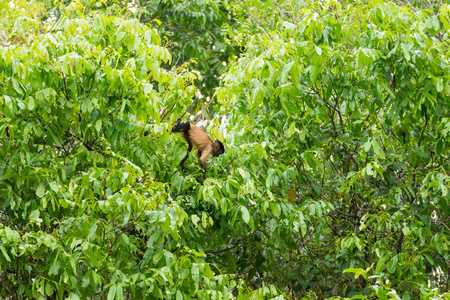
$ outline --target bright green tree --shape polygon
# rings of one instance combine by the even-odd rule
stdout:
[[[427,11],[377,0],[352,3],[334,1],[310,2],[283,0],[229,2],[225,1],[40,1],[0,1],[0,298],[103,299],[318,299],[344,297],[359,299],[448,299],[450,264],[449,156],[450,32],[450,5]],[[222,82],[209,109],[216,114],[208,123],[208,134],[225,142],[225,155],[209,160],[208,178],[204,181],[193,154],[188,161],[188,174],[177,167],[186,150],[185,142],[169,133],[172,123],[191,108],[192,100],[212,93],[220,73]],[[199,85],[197,70],[204,74],[209,67],[214,75]],[[223,50],[217,64],[213,63],[214,52]],[[197,59],[197,66],[179,63]],[[244,52],[234,61],[236,48]]]
[[[242,204],[251,210],[249,224],[255,222],[261,236],[251,246],[233,250],[237,258],[245,257],[245,263],[238,263],[238,273],[248,275],[249,282],[272,283],[296,296],[304,296],[313,290],[320,298],[332,296],[372,295],[382,299],[398,295],[405,299],[415,299],[422,295],[435,295],[449,290],[449,194],[449,141],[448,137],[450,78],[448,37],[450,33],[449,6],[442,6],[437,15],[379,1],[365,1],[349,4],[333,1],[308,5],[297,1],[246,1],[233,4],[233,11],[243,25],[234,33],[234,42],[246,48],[246,52],[224,77],[224,87],[217,93],[222,114],[226,115],[229,133],[228,144],[233,145],[243,179],[254,191],[237,198],[248,200]],[[355,277],[343,275],[343,271],[355,273]]]
[[[229,62],[234,59],[240,49],[227,41],[227,28],[235,27],[236,23],[227,8],[228,1],[208,0],[185,1],[177,0],[131,1],[116,1],[93,2],[97,5],[90,4],[89,8],[105,11],[110,14],[118,14],[136,18],[141,22],[152,25],[159,33],[162,38],[162,42],[171,52],[173,58],[172,63],[164,67],[173,67],[186,66],[196,74],[195,84],[203,95],[212,97],[219,82],[219,77],[228,67]]]
[[[198,90],[192,84],[195,76],[183,69],[169,71],[160,67],[162,63],[171,63],[171,54],[161,44],[160,36],[156,30],[133,19],[105,15],[98,11],[87,11],[82,2],[75,1],[58,8],[61,16],[54,18],[54,11],[38,2],[18,1],[0,1],[2,44],[0,50],[0,208],[0,297],[13,299],[26,298],[78,299],[95,298],[122,299],[146,299],[150,296],[158,298],[204,298],[207,294],[228,299],[236,283],[230,276],[221,274],[215,267],[205,263],[204,254],[188,246],[189,236],[179,235],[192,229],[192,222],[184,204],[171,198],[170,176],[176,172],[174,155],[166,156],[167,149],[173,148],[173,139],[169,140],[168,127],[169,112],[180,115]]]

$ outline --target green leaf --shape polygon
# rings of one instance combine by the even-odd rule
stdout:
[[[389,258],[389,256],[387,255],[381,255],[383,256],[379,257],[376,264],[375,273],[378,273],[384,270],[386,266],[386,262]]]
[[[297,115],[298,111],[298,110],[294,103],[286,98],[287,97],[282,97],[281,99],[281,103],[284,109],[284,110],[288,116],[295,115]]]
[[[95,124],[95,128],[98,133],[100,133],[102,125],[102,120],[97,120]]]
[[[372,139],[371,143],[373,147],[374,151],[379,158],[381,159],[385,159],[385,156],[383,151],[382,150],[380,145],[376,139]]]
[[[8,227],[4,227],[6,234],[7,241],[12,242],[18,242],[20,240],[20,236],[18,232],[14,230],[12,230]]]
[[[0,244],[0,249],[3,255],[8,262],[11,262],[11,260],[5,248],[1,245]]]
[[[357,56],[358,68],[361,69],[371,65],[373,62],[375,58],[372,50],[371,49],[363,48],[359,48]]]
[[[157,252],[153,257],[153,262],[157,263],[163,258],[164,254],[161,250],[160,252]]]
[[[50,134],[50,137],[51,135],[53,141],[60,147],[62,147],[62,144],[60,139],[57,134],[56,135],[52,128],[48,127],[47,129]]]
[[[369,140],[367,141],[363,144],[363,150],[367,153],[369,152],[372,146],[372,142]]]
[[[292,81],[295,85],[300,83],[300,77],[301,76],[300,71],[300,67],[297,61],[295,61],[290,69],[290,73],[292,80]]]
[[[315,45],[314,45],[316,53],[320,56],[322,55],[322,50],[319,46]]]
[[[91,101],[90,99],[86,99],[83,101],[82,108],[82,112],[86,112],[84,113],[88,112],[89,106]]]
[[[439,17],[440,19],[443,24],[445,31],[447,31],[447,33],[450,29],[450,18],[448,15],[448,9],[447,11],[447,15],[446,13],[445,14],[446,10],[445,7],[441,7],[441,12],[440,10]]]
[[[355,278],[356,280],[359,276],[363,276],[366,280],[367,278],[367,274],[365,270],[360,268],[349,268],[343,271],[345,272],[342,273],[353,273],[355,274]]]
[[[379,84],[394,98],[396,97],[394,93],[390,87],[384,82],[383,81],[379,81]]]
[[[355,295],[350,298],[351,299],[353,300],[354,299],[368,299],[366,295]]]
[[[239,173],[242,177],[244,180],[246,176],[246,172],[241,168],[239,168],[237,169]]]
[[[403,51],[403,53],[405,57],[406,61],[410,61],[410,52],[414,46],[414,43],[410,42],[409,43],[403,44],[401,44],[401,47]]]
[[[241,206],[240,208],[242,213],[242,218],[245,223],[248,224],[249,220],[250,220],[250,216],[248,211],[246,207],[245,206]]]
[[[195,264],[193,264],[191,268],[191,274],[192,278],[195,282],[199,282],[200,278],[200,272],[198,266]]]
[[[45,185],[42,183],[40,183],[37,188],[36,191],[36,195],[40,198],[42,198],[45,194],[46,190],[45,189]]]
[[[116,296],[117,286],[115,285],[111,285],[113,286],[110,286],[107,298],[107,300],[114,300]]]
[[[178,290],[176,294],[176,300],[183,300],[184,298],[183,299],[183,294]]]
[[[122,284],[118,284],[116,290],[116,292],[115,299],[119,300],[123,300],[123,289]],[[109,295],[108,293],[108,297],[109,299]]]
[[[444,88],[443,80],[442,78],[438,78],[437,85],[436,84],[436,89],[438,92],[442,92]]]
[[[27,106],[30,111],[34,110],[35,108],[35,103],[34,98],[30,96],[30,97],[27,98],[28,102],[27,100]]]
[[[198,226],[198,221],[199,223],[200,219],[197,215],[192,215],[191,217],[192,221],[195,226]]]
[[[49,275],[54,275],[58,274],[58,272],[60,268],[60,262],[58,260],[58,256],[59,252],[54,259],[54,260],[49,270]]]
[[[9,96],[5,95],[4,98],[4,103],[8,109],[10,114],[7,115],[9,116],[14,116],[16,112],[15,111],[12,100]]]
[[[13,84],[14,89],[19,95],[23,95],[25,91],[25,87],[16,79],[15,78],[11,78],[11,80]]]

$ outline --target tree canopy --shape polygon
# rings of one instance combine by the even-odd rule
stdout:
[[[0,0],[0,299],[424,299],[450,299],[450,49],[450,5],[437,1],[404,3],[375,0],[340,1],[258,0],[52,1]],[[224,141],[225,155],[210,159],[206,181],[193,154],[189,159],[186,173],[178,166],[188,147],[181,137],[169,132],[179,117],[203,124],[210,137]]]

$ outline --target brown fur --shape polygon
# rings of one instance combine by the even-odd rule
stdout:
[[[213,143],[212,139],[199,127],[194,125],[190,125],[190,129],[188,132],[189,137],[189,141],[187,140],[185,141],[189,142],[190,141],[196,150],[205,151],[210,148]]]

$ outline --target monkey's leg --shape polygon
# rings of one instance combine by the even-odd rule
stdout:
[[[189,151],[190,153],[193,147],[191,143],[189,143],[188,146],[187,153],[186,155],[181,162],[180,165],[184,171],[186,171],[185,162],[188,158],[189,154]]]
[[[207,164],[207,160],[209,156],[207,151],[202,151],[204,152],[198,151],[197,156],[198,154],[198,161],[204,171],[203,174],[204,179],[206,179]]]

